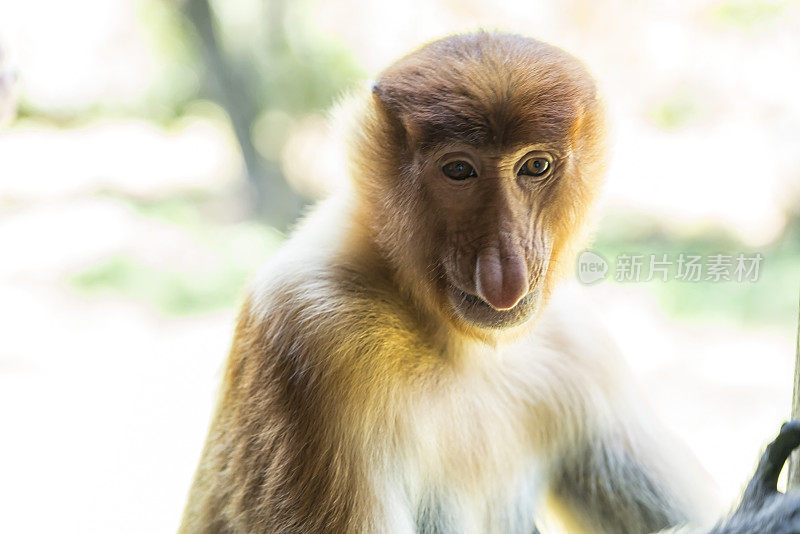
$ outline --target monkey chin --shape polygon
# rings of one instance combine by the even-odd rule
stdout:
[[[541,292],[539,288],[534,288],[517,303],[513,308],[506,310],[497,310],[477,296],[466,292],[450,284],[448,295],[449,300],[458,317],[467,323],[480,328],[497,329],[506,329],[522,325],[532,318],[537,310],[541,299]]]

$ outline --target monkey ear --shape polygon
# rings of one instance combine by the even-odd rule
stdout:
[[[379,97],[379,86],[377,81],[374,80],[370,82],[370,89],[372,93]]]
[[[391,91],[386,88],[387,84],[375,79],[371,85],[371,91],[376,100],[386,107],[398,114],[400,110],[400,107],[395,96]]]
[[[399,95],[397,91],[391,89],[390,84],[383,80],[376,80],[371,85],[371,91],[374,98],[389,121],[400,131],[407,147],[411,149],[419,138],[420,129],[404,105],[403,98]]]

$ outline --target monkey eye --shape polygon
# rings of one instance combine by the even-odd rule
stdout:
[[[475,169],[468,163],[464,161],[458,160],[445,164],[442,168],[442,172],[448,177],[454,180],[465,180],[465,179],[477,176]]]
[[[550,167],[550,161],[544,157],[535,157],[527,160],[518,171],[518,175],[522,175],[540,177],[546,174]]]

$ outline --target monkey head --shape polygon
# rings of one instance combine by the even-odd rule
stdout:
[[[431,43],[398,60],[378,76],[366,116],[359,124],[362,134],[355,146],[360,172],[355,173],[358,192],[364,197],[371,228],[402,282],[417,301],[440,313],[459,328],[475,332],[511,328],[528,322],[549,296],[558,277],[568,269],[583,233],[584,223],[604,174],[604,111],[591,77],[579,61],[558,48],[535,40],[514,35],[482,32],[448,37]]]

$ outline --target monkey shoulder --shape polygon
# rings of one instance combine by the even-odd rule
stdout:
[[[403,323],[410,318],[407,309],[381,276],[353,265],[337,262],[335,258],[304,257],[271,265],[250,292],[248,312],[266,325],[295,330],[295,334],[310,336],[319,335],[339,341],[358,333],[362,336],[380,334],[387,335],[390,331],[403,329]]]
[[[629,370],[627,364],[611,334],[590,299],[580,287],[566,284],[556,290],[542,313],[530,335],[524,341],[526,351],[533,351],[538,356],[534,361],[567,375],[561,379],[610,390],[617,388],[620,384],[628,381]]]
[[[371,272],[340,262],[324,242],[292,237],[253,280],[241,309],[224,377],[211,439],[216,456],[209,460],[212,469],[219,473],[215,483],[229,493],[227,514],[242,519],[241,531],[263,531],[263,525],[276,522],[292,526],[278,532],[344,532],[349,518],[349,498],[357,494],[352,477],[339,474],[358,471],[349,462],[360,461],[358,455],[337,454],[339,445],[355,441],[378,416],[369,406],[390,375],[381,365],[380,344],[402,335],[404,319],[391,309],[396,305]],[[308,495],[314,496],[315,515],[302,515]],[[238,463],[230,459],[243,452]]]
[[[401,330],[408,317],[408,308],[398,301],[383,269],[376,268],[363,250],[348,250],[353,235],[363,231],[353,227],[353,222],[342,214],[348,211],[347,198],[335,197],[322,202],[302,222],[282,248],[260,272],[251,284],[248,300],[242,312],[261,324],[262,329],[286,331],[307,341],[312,339],[345,348],[360,340],[370,343],[376,343],[376,336],[384,338]]]
[[[347,385],[362,388],[357,384],[378,383],[392,371],[388,366],[397,364],[398,358],[425,345],[419,339],[413,316],[381,273],[358,263],[345,261],[329,243],[299,239],[295,235],[255,278],[241,312],[236,337],[247,342],[234,342],[235,346],[247,347],[250,357],[266,367],[287,367],[280,375],[271,377],[271,383],[280,383],[288,375],[292,380],[325,381],[337,384],[331,387],[330,394],[341,397],[348,395]],[[395,357],[385,358],[386,352],[391,352]]]

